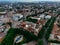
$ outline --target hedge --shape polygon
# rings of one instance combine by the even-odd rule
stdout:
[[[40,39],[42,39],[44,34],[45,29],[43,27],[40,32],[39,30],[38,37]]]
[[[49,42],[56,43],[60,44],[60,41],[54,40],[48,40],[50,35],[53,28],[54,22],[56,19],[56,17],[54,17],[52,24],[51,24],[49,29],[47,31],[46,36],[45,36],[47,41]]]
[[[16,30],[12,28],[8,31],[8,32],[5,38],[2,42],[1,45],[12,45],[15,37],[16,35]]]
[[[19,33],[24,35],[25,38],[27,38],[27,41],[32,40],[37,40],[39,38],[37,36],[30,32],[24,29],[21,28],[17,30],[20,30],[18,31]]]
[[[33,17],[38,15],[39,14],[41,13],[35,13],[37,14],[33,14],[26,17],[26,19],[30,17]]]
[[[28,19],[25,20],[31,22],[36,23],[37,21],[37,19],[28,18]]]
[[[43,39],[39,39],[38,41],[38,45],[43,45],[44,43],[43,44]]]
[[[53,28],[55,20],[56,20],[56,17],[55,17],[51,19],[53,20],[52,21],[48,29],[47,28],[46,36],[45,37],[48,42],[48,39]]]
[[[48,39],[53,28],[53,24],[49,26],[51,27],[48,29],[47,30],[46,36],[45,36],[47,40],[48,40]]]
[[[45,25],[46,29],[47,28],[52,18],[50,19],[49,19]]]
[[[40,38],[42,38],[44,34],[45,28],[47,28],[48,24],[50,23],[51,19],[50,19],[46,22],[45,26],[43,26],[41,30],[40,30],[38,34],[38,38],[42,39]]]
[[[6,36],[2,42],[1,45],[13,45],[14,39],[15,38],[17,34],[23,35],[24,37],[25,38],[27,39],[21,43],[26,43],[30,41],[37,40],[38,38],[38,37],[34,35],[34,34],[29,32],[29,31],[22,29],[23,28],[17,29],[11,28],[8,32]],[[20,42],[19,44],[21,44]],[[16,45],[18,45],[17,43]]]
[[[60,41],[54,40],[48,40],[48,42],[56,43],[60,44]]]
[[[41,14],[45,12],[40,12],[35,14],[29,15],[25,18],[28,19],[29,17],[33,17],[39,15],[37,14]]]

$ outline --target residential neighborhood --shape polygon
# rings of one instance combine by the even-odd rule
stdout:
[[[21,2],[14,0],[16,1],[0,1],[0,45],[60,45],[60,2],[50,1],[52,2],[48,1],[40,1],[34,2],[36,1],[30,2]]]

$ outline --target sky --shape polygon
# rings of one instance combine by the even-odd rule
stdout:
[[[1,1],[14,1],[25,2],[29,2],[40,1],[60,1],[60,0],[0,0]]]

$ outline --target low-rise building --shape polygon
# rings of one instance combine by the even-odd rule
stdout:
[[[14,14],[13,17],[14,22],[15,21],[19,21],[22,17],[23,19],[23,15],[19,14]]]
[[[27,31],[32,32],[36,35],[38,35],[38,34],[42,27],[42,24],[38,24],[38,28],[37,25],[37,24],[30,22],[24,21],[26,22],[21,22],[20,24],[20,28],[26,29]]]
[[[45,16],[45,19],[50,19],[51,17],[52,16],[49,15]]]
[[[57,19],[56,20],[54,24],[53,29],[50,35],[49,40],[55,40],[60,41],[60,26],[58,24]],[[60,16],[56,17],[58,18]]]

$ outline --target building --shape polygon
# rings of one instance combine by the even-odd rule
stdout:
[[[50,19],[51,17],[52,16],[49,15],[45,16],[45,19]]]
[[[13,19],[14,21],[18,21],[23,18],[23,15],[19,14],[13,14]]]

